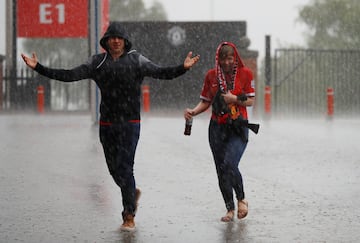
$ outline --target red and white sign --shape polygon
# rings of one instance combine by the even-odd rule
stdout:
[[[54,38],[68,37],[79,38],[84,38],[88,36],[88,0],[17,0],[17,23],[18,37],[31,37]]]

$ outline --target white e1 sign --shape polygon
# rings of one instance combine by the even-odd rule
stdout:
[[[54,6],[50,3],[42,3],[40,4],[39,5],[39,16],[40,24],[52,24],[53,22],[54,16],[54,12],[57,12],[57,22],[60,24],[64,24],[65,22],[65,5],[61,3]]]

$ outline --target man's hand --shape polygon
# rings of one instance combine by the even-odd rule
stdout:
[[[23,54],[21,54],[22,59],[23,59],[27,66],[28,66],[33,69],[35,68],[38,62],[38,61],[35,51],[33,54],[32,52],[32,57],[29,57]]]
[[[201,56],[197,55],[193,57],[192,56],[192,52],[189,52],[186,58],[185,59],[184,64],[184,68],[186,69],[190,69],[193,65],[199,61],[200,57]]]

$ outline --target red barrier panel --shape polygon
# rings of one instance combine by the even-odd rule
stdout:
[[[38,85],[37,92],[37,108],[39,113],[44,113],[44,88],[41,84],[39,87]]]
[[[142,85],[143,104],[143,111],[145,112],[149,112],[150,110],[150,89],[149,85]]]
[[[329,118],[333,117],[334,111],[334,92],[333,88],[329,87],[327,89],[327,114]]]
[[[61,38],[65,37],[80,38],[87,38],[88,34],[88,0],[75,0],[77,1],[63,0],[17,0],[17,37],[26,37],[35,38],[39,37],[46,38]]]
[[[264,103],[265,114],[270,115],[271,111],[271,87],[269,86],[265,86],[265,90],[264,99],[265,105]]]

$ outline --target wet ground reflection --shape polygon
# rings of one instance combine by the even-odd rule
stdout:
[[[180,112],[178,117],[144,117],[141,136],[136,157],[135,172],[137,184],[143,191],[136,220],[138,230],[130,233],[121,231],[121,198],[119,190],[108,173],[98,137],[98,128],[92,124],[89,116],[83,115],[71,116],[0,115],[0,164],[1,168],[0,183],[1,192],[0,205],[0,242],[94,242],[169,243],[198,242],[202,243],[247,242],[356,242],[360,237],[360,190],[360,155],[358,147],[360,143],[360,120],[354,119],[328,121],[324,120],[306,120],[300,121],[288,120],[263,122],[259,135],[250,137],[250,143],[240,165],[244,177],[246,196],[249,202],[249,214],[247,218],[226,224],[219,221],[225,210],[218,187],[215,170],[207,141],[207,118],[197,118],[193,124],[192,135],[188,137],[183,136],[184,123]]]

